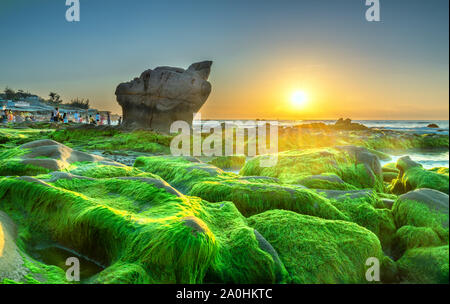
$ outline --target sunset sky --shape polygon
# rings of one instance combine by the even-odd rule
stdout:
[[[133,79],[146,69],[167,65],[187,68],[193,61],[214,60],[210,80],[214,89],[201,111],[203,118],[330,119],[345,117],[356,119],[448,119],[449,103],[449,0],[381,0],[381,22],[367,22],[365,18],[365,0],[282,0],[274,1],[252,0],[217,0],[163,1],[135,0],[131,1],[81,0],[81,22],[70,23],[65,20],[65,0],[0,0],[0,91],[8,86],[14,89],[24,89],[44,97],[51,91],[58,92],[66,102],[75,97],[89,98],[94,107],[121,113],[114,94],[117,84]],[[294,102],[294,92],[300,95],[301,102]]]

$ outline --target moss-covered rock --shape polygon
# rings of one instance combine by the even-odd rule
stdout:
[[[328,198],[333,206],[334,206],[349,218],[348,220],[368,229],[378,236],[382,245],[384,251],[389,254],[391,251],[392,239],[396,230],[396,227],[392,211],[386,208],[382,200],[377,193],[372,190],[344,191],[331,190],[317,190],[318,193]]]
[[[153,172],[157,174],[186,194],[200,197],[211,202],[232,201],[244,216],[248,216],[269,210],[276,209],[290,210],[301,213],[331,219],[348,219],[325,199],[313,191],[297,186],[276,184],[272,179],[263,179],[256,177],[250,177],[242,178],[235,174],[224,172],[220,169],[194,160],[183,158],[171,158],[155,156],[156,157],[139,157],[134,165],[144,171]]]
[[[290,210],[299,213],[329,219],[337,219],[344,220],[349,219],[325,198],[311,190],[287,185],[285,186],[267,183],[260,183],[237,180],[225,180],[223,181],[210,181],[197,183],[189,193],[192,195],[201,197],[211,202],[232,201],[244,216],[249,216],[269,210],[277,209]]]
[[[449,168],[445,167],[436,167],[431,169],[428,171],[434,172],[440,174],[449,175]]]
[[[445,246],[425,248],[419,248],[408,250],[397,263],[401,280],[403,283],[428,284],[449,284],[449,245]]]
[[[67,283],[64,271],[56,266],[49,266],[39,262],[28,256],[21,245],[16,243],[16,239],[18,235],[17,227],[12,219],[8,215],[1,211],[0,212],[0,284],[25,283],[44,283],[48,284],[57,283]]]
[[[396,224],[399,229],[394,236],[394,242],[393,255],[398,258],[407,250],[420,247],[438,246],[439,245],[448,244],[449,238],[449,199],[448,195],[438,191],[430,189],[419,189],[400,196],[394,204],[393,209],[393,213]]]
[[[23,145],[17,148],[11,149],[0,153],[0,175],[7,176],[11,176],[34,175],[67,169],[72,164],[80,162],[95,162],[115,166],[124,166],[122,164],[108,160],[100,156],[90,154],[74,150],[66,146],[52,140],[43,139],[31,142]]]
[[[278,153],[278,161],[275,166],[266,168],[259,165],[261,157],[257,157],[247,162],[240,172],[243,175],[255,175],[275,177],[286,183],[299,184],[303,180],[311,176],[322,175],[336,175],[346,183],[359,189],[370,188],[383,189],[381,167],[377,156],[371,153],[366,149],[361,147],[347,146],[339,146],[334,148],[296,150]],[[342,189],[339,183],[335,183],[338,189]]]
[[[0,208],[17,218],[19,226],[31,233],[22,235],[21,241],[25,244],[48,240],[75,251],[107,268],[91,280],[94,282],[129,283],[198,283],[205,282],[228,283],[274,283],[284,280],[283,265],[276,261],[271,253],[261,246],[261,242],[232,203],[212,204],[198,199],[171,192],[165,187],[161,187],[160,180],[136,177],[110,178],[79,178],[75,175],[50,179],[48,174],[34,178],[29,177],[13,178],[0,178]]]
[[[408,226],[403,226],[399,229],[396,232],[393,239],[393,256],[398,259],[403,255],[405,251],[416,248],[423,247],[434,247],[438,246],[445,245],[446,240],[442,240],[436,232],[432,228],[426,227],[418,227],[412,226],[406,225]]]
[[[129,131],[122,130],[118,127],[85,125],[75,125],[75,126],[55,131],[49,135],[50,138],[64,144],[74,146],[83,150],[100,150],[123,151],[135,151],[153,153],[166,153],[170,152],[169,147],[172,136],[163,135],[150,131],[141,130]]]
[[[443,231],[447,231],[448,235],[449,219],[449,197],[448,195],[438,191],[430,189],[419,189],[400,196],[399,196],[393,207],[393,212],[396,223],[398,227],[409,225],[419,227],[428,227],[433,229],[441,235]]]
[[[249,224],[261,233],[277,251],[289,274],[288,283],[305,284],[313,284],[326,283],[330,284],[341,283],[367,283],[366,276],[366,261],[373,256],[381,260],[383,255],[378,238],[371,232],[353,223],[338,221],[331,221],[298,214],[290,211],[272,210],[253,216],[248,219]]]
[[[244,165],[246,161],[246,156],[244,155],[235,155],[233,156],[221,156],[215,157],[209,161],[208,160],[208,164],[210,164],[222,169],[241,169]]]
[[[397,162],[397,167],[400,171],[398,177],[393,180],[389,188],[392,193],[399,194],[403,194],[415,189],[426,188],[433,189],[449,194],[449,178],[448,174],[440,174],[438,170],[427,170],[422,167],[422,165],[411,160],[407,155],[406,157],[400,158]]]

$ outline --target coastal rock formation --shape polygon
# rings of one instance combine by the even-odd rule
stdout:
[[[415,284],[419,283],[424,284],[448,284],[449,280],[449,245],[427,248],[419,248],[408,250],[398,262],[399,275],[404,283]]]
[[[426,169],[420,164],[412,160],[408,155],[398,160],[396,166],[399,171],[399,174],[397,178],[392,180],[389,190],[395,194],[403,194],[415,189],[424,188],[434,189],[444,193],[449,194],[449,175],[444,173],[442,175],[439,170],[435,171]]]
[[[114,166],[124,166],[123,164],[112,161],[100,156],[74,150],[62,144],[52,140],[46,139],[33,141],[16,148],[12,149],[0,156],[0,176],[5,175],[33,175],[41,173],[48,173],[52,171],[57,171],[62,170],[77,162],[98,162],[102,164]]]
[[[367,270],[364,266],[367,259],[371,257],[382,259],[383,255],[379,241],[375,235],[367,230],[353,223],[348,223],[341,221],[333,221],[302,215],[291,211],[279,210],[271,210],[248,218],[249,225],[257,229],[278,253],[289,274],[287,283],[300,284],[332,284],[367,283],[365,275]]]
[[[138,128],[150,128],[157,131],[168,132],[172,122],[180,120],[192,123],[194,113],[198,112],[207,99],[211,91],[211,85],[207,80],[209,76],[212,60],[192,64],[187,70],[181,68],[167,67],[158,67],[153,70],[150,69],[143,72],[140,77],[129,82],[118,84],[116,91],[117,101],[121,105],[123,112],[123,123],[125,127]]]
[[[246,176],[265,176],[279,178],[281,182],[292,184],[300,184],[309,188],[320,189],[352,190],[377,187],[381,188],[383,179],[381,165],[378,157],[366,148],[354,146],[338,146],[331,148],[314,148],[286,151],[278,154],[278,162],[273,168],[264,168],[259,166],[260,155],[246,162],[245,166],[241,169],[240,174]],[[321,175],[321,178],[316,178]]]

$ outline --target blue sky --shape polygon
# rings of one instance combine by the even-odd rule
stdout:
[[[132,79],[148,68],[164,65],[186,67],[194,61],[214,60],[211,78],[213,92],[201,113],[210,118],[229,117],[314,118],[337,118],[339,110],[355,119],[448,119],[449,37],[449,0],[381,0],[381,23],[368,23],[364,17],[366,7],[363,0],[317,0],[289,1],[219,0],[163,1],[137,0],[127,1],[81,0],[81,22],[70,23],[65,20],[65,0],[1,0],[0,8],[0,88],[9,87],[28,90],[47,97],[49,91],[56,91],[67,101],[74,97],[89,98],[94,106],[119,112],[120,108],[115,101],[114,91],[117,84]],[[311,91],[310,108],[295,112],[284,101],[296,87]]]

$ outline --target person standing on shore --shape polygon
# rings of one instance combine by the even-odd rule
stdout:
[[[14,116],[11,110],[9,110],[8,121],[9,122],[13,122],[14,120]]]
[[[111,125],[111,119],[109,111],[107,114],[107,124],[110,125]]]
[[[1,123],[7,123],[8,121],[8,116],[7,111],[5,108],[2,115],[2,119]]]
[[[100,122],[100,113],[98,112],[97,112],[96,117],[95,121],[96,119],[96,121],[97,126]]]
[[[118,125],[121,125],[122,119],[121,115],[120,117],[119,115],[118,121]]]

